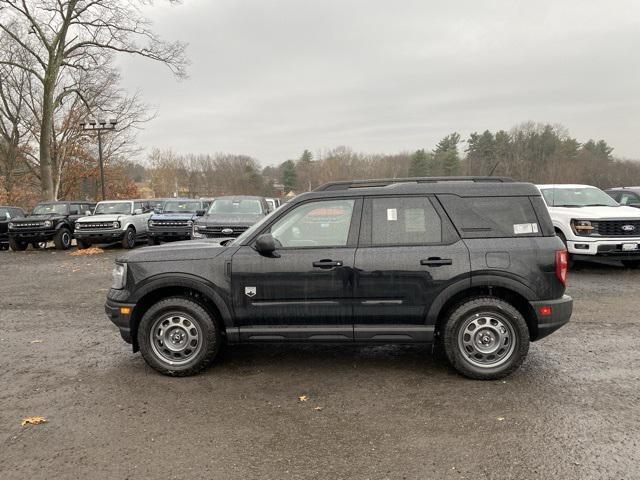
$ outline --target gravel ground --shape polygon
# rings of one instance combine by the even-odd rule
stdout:
[[[0,335],[3,367],[0,372],[0,476],[3,480],[87,478],[124,479],[316,479],[535,479],[640,479],[640,320],[639,271],[629,271],[613,265],[584,265],[571,272],[568,292],[576,299],[573,322],[543,341],[533,344],[523,368],[504,381],[484,382],[465,380],[420,347],[237,346],[227,349],[219,363],[198,377],[179,379],[163,377],[147,367],[139,354],[133,354],[102,311],[116,249],[94,256],[75,256],[49,249],[45,251],[0,252]],[[44,415],[47,424],[21,427],[22,417]]]

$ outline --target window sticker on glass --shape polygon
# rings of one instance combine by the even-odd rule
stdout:
[[[405,210],[405,228],[406,232],[426,232],[426,224],[424,210],[423,208],[416,208],[412,209],[410,208]]]
[[[522,224],[514,224],[513,226],[514,230],[514,234],[520,235],[523,234],[529,234],[538,233],[538,227],[537,223],[524,223]]]
[[[387,221],[397,221],[397,209],[395,208],[388,208],[387,211]]]

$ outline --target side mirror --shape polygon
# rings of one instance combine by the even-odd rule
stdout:
[[[271,234],[263,234],[258,237],[255,242],[255,248],[261,255],[265,256],[276,257],[280,256],[275,252],[276,248],[275,240]]]
[[[134,209],[133,214],[135,215],[139,215],[143,213],[143,210],[139,208],[138,209]]]
[[[204,216],[206,214],[206,210],[197,210],[196,212],[196,216]]]

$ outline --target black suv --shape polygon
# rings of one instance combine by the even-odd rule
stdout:
[[[187,240],[191,238],[194,221],[200,216],[205,215],[205,202],[201,200],[180,199],[166,200],[160,210],[152,215],[148,222],[148,241],[149,245],[158,245],[162,242],[181,240]]]
[[[468,378],[497,379],[517,369],[527,355],[530,341],[540,340],[569,321],[573,300],[564,294],[567,269],[567,253],[555,231],[539,190],[533,185],[488,177],[445,177],[343,182],[332,183],[299,196],[233,240],[181,242],[128,254],[116,261],[113,284],[107,297],[106,312],[135,352],[139,349],[150,366],[167,375],[189,375],[204,369],[214,360],[224,343],[267,342],[295,342],[424,343],[442,347],[453,366]]]
[[[230,197],[218,197],[213,200],[205,216],[198,219],[194,224],[191,238],[224,238],[237,237],[268,214],[270,210],[265,198],[256,196],[234,196]]]
[[[9,206],[0,206],[0,250],[5,250],[9,249],[8,225],[11,220],[16,218],[20,218],[25,216],[24,212],[21,208]]]
[[[14,220],[9,223],[9,241],[12,250],[20,251],[25,250],[30,243],[35,248],[40,248],[48,241],[53,240],[57,249],[62,250],[68,249],[71,245],[76,220],[91,213],[95,207],[94,203],[83,201],[61,201],[57,202],[44,202],[37,205],[30,216]]]

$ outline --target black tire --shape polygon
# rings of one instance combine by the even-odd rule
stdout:
[[[574,267],[575,263],[575,261],[572,254],[568,253],[568,246],[566,238],[562,232],[558,231],[556,233],[559,238],[560,238],[564,245],[567,250],[567,266],[568,270],[569,270]]]
[[[222,342],[221,329],[212,314],[200,304],[193,300],[182,297],[171,297],[162,300],[151,306],[144,315],[139,326],[137,337],[140,350],[147,364],[162,374],[172,376],[189,376],[200,372],[211,365],[221,350]],[[167,348],[168,342],[161,345],[155,335],[152,341],[151,336],[152,329],[162,335],[169,340],[172,332],[183,333],[184,328],[182,322],[187,319],[191,327],[191,332],[196,331],[197,335],[197,344],[192,348],[198,348],[197,352],[190,352],[191,357],[185,356],[182,360],[172,351]],[[163,326],[166,321],[169,328],[164,330]],[[190,355],[186,348],[183,355]]]
[[[28,245],[28,243],[23,241],[17,240],[13,238],[9,238],[9,243],[11,250],[16,251],[23,251],[27,249]]]
[[[80,239],[76,239],[77,246],[79,250],[81,250],[86,249],[91,247],[91,242],[85,241]]]
[[[148,237],[147,241],[149,246],[155,246],[160,245],[160,240],[159,240],[156,238],[152,237]]]
[[[519,368],[527,355],[529,346],[529,333],[527,325],[519,311],[506,301],[493,297],[476,297],[465,301],[454,308],[444,326],[443,337],[444,349],[451,364],[461,374],[471,379],[492,380],[502,378]],[[487,355],[477,348],[487,348]],[[482,340],[493,342],[481,346]],[[495,334],[504,328],[504,341],[503,334]],[[471,328],[471,324],[480,326]]]
[[[640,267],[640,260],[622,260],[621,262],[625,268],[636,269]]]
[[[71,233],[69,229],[62,227],[56,234],[54,238],[54,242],[56,249],[61,250],[66,250],[70,249],[72,237]]]
[[[122,240],[122,247],[126,249],[130,249],[134,248],[136,243],[135,239],[136,233],[134,228],[132,227],[128,227],[126,231]]]

